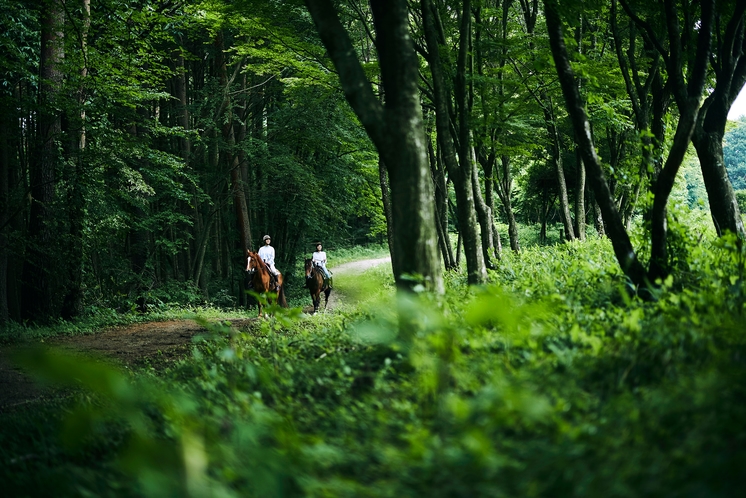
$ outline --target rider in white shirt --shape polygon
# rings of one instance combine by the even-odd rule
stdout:
[[[279,275],[279,271],[275,268],[275,252],[274,248],[270,245],[271,239],[269,235],[264,235],[263,240],[265,245],[258,250],[258,254],[267,265],[271,273],[275,276]]]
[[[324,274],[325,279],[329,280],[329,285],[331,288],[331,274],[327,268],[326,269],[327,259],[326,252],[322,250],[322,245],[320,242],[316,244],[316,252],[313,253],[312,258],[312,263],[321,268]]]

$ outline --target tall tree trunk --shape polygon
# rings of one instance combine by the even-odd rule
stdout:
[[[465,140],[461,132],[461,139],[465,141],[457,150],[452,137],[449,105],[450,96],[443,70],[443,62],[441,61],[442,41],[438,39],[437,22],[437,13],[433,4],[428,0],[421,0],[421,6],[425,35],[429,56],[428,64],[433,78],[434,97],[436,112],[436,125],[439,150],[442,150],[442,157],[454,186],[459,224],[459,232],[462,236],[467,263],[468,282],[475,285],[486,280],[486,270],[478,232],[473,190],[468,129]],[[461,102],[460,109],[465,113],[466,98],[465,81],[459,84],[457,101]],[[458,65],[465,72],[465,61]],[[464,115],[462,124],[466,127]],[[464,39],[459,43],[467,43]],[[464,10],[469,17],[468,11]]]
[[[708,132],[698,127],[695,132],[693,140],[699,160],[708,197],[712,218],[718,235],[722,236],[727,230],[741,238],[746,238],[746,234],[737,200],[724,163],[722,139],[724,134],[717,131]]]
[[[575,238],[573,227],[573,221],[570,213],[569,198],[567,186],[565,179],[562,155],[561,139],[556,121],[556,114],[554,111],[554,104],[546,94],[542,92],[541,98],[544,103],[543,107],[545,123],[552,145],[552,160],[556,171],[559,190],[560,213],[564,227],[566,240],[571,241]]]
[[[483,257],[487,268],[492,269],[496,269],[491,260],[491,254],[496,257],[496,253],[492,229],[492,216],[491,211],[483,199],[481,192],[481,187],[476,166],[476,156],[472,147],[471,161],[472,165],[472,187],[474,191],[475,207],[478,220],[480,227],[480,232]]]
[[[379,157],[378,165],[379,175],[379,180],[382,196],[382,200],[384,213],[387,223],[387,242],[392,260],[392,266],[394,266],[394,262],[396,259],[396,255],[394,251],[394,231],[393,226],[394,222],[392,214],[390,195],[390,190],[386,168],[382,158]]]
[[[78,89],[77,106],[68,122],[72,125],[69,131],[71,138],[71,151],[73,167],[68,182],[68,204],[70,228],[70,245],[67,259],[68,275],[62,309],[62,317],[67,320],[77,316],[82,312],[83,258],[83,232],[85,213],[85,179],[84,158],[83,154],[86,147],[85,108],[86,91],[85,84],[88,72],[87,63],[87,41],[90,24],[91,9],[90,0],[83,0],[82,5],[83,20],[81,24],[80,37],[79,41],[83,64],[80,73],[81,82]]]
[[[243,181],[241,177],[240,156],[236,148],[235,119],[232,104],[230,87],[241,69],[242,63],[238,63],[231,78],[228,78],[227,65],[223,51],[223,36],[221,31],[215,40],[216,54],[216,66],[219,72],[223,98],[222,110],[228,114],[222,129],[223,137],[228,146],[229,161],[228,162],[232,196],[236,219],[236,225],[240,238],[239,243],[242,256],[246,254],[246,250],[252,247],[250,224]]]
[[[10,211],[9,194],[10,171],[11,165],[11,152],[14,148],[11,129],[11,120],[9,116],[15,115],[3,105],[0,109],[0,327],[4,326],[9,320],[9,308],[8,297],[9,289],[8,272],[9,240],[7,233],[11,215]]]
[[[577,163],[576,199],[575,206],[576,235],[579,240],[585,240],[586,225],[585,202],[585,167],[582,159],[578,154]]]
[[[741,238],[746,238],[746,234],[737,201],[725,167],[722,144],[728,112],[746,82],[746,3],[738,2],[725,30],[725,36],[717,38],[717,48],[716,83],[715,88],[705,101],[693,135],[693,142],[697,152],[709,200],[711,213],[718,235],[729,231]],[[716,12],[718,20],[726,13],[719,8]]]
[[[467,90],[467,71],[470,46],[471,26],[471,0],[463,0],[459,33],[459,40],[454,89],[455,110],[458,122],[458,160],[461,172],[464,176],[464,187],[466,195],[471,198],[469,202],[469,221],[470,225],[468,229],[469,239],[469,246],[466,245],[467,238],[464,239],[467,258],[468,279],[470,283],[479,284],[487,280],[486,259],[483,253],[485,245],[484,238],[487,234],[478,229],[475,220],[481,225],[486,221],[486,216],[479,218],[477,211],[478,195],[480,195],[478,182],[474,182],[475,166],[472,156],[472,147],[469,120],[470,122],[471,107]],[[477,240],[474,235],[480,236]]]
[[[208,221],[205,228],[202,233],[199,234],[196,250],[195,261],[193,265],[194,273],[192,276],[192,280],[201,287],[204,280],[204,260],[206,249],[210,240],[210,235],[218,211],[214,211],[208,215]]]
[[[187,71],[183,54],[180,50],[176,57],[176,64],[177,74],[174,82],[175,92],[175,96],[178,100],[177,122],[182,129],[186,132],[190,130],[190,122],[187,92]],[[180,150],[185,166],[189,167],[191,152],[191,141],[186,134],[179,139],[180,145]]]
[[[494,209],[495,211],[494,190],[495,192],[494,184],[495,156],[493,152],[485,161],[480,161],[477,155],[478,161],[482,166],[485,178],[485,203],[489,211],[489,220],[493,246],[497,258],[500,259],[502,250],[500,235],[496,227]]]
[[[693,66],[685,80],[683,69],[686,56],[677,14],[673,0],[665,0],[666,18],[670,46],[667,67],[680,115],[672,145],[665,163],[655,183],[653,208],[651,215],[651,259],[648,278],[653,282],[667,277],[669,265],[667,247],[667,216],[666,207],[679,169],[695,129],[700,108],[700,102],[706,80],[707,67],[711,51],[711,42],[714,17],[714,0],[702,0],[701,5],[702,12],[697,41],[695,60],[688,62]],[[687,32],[682,36],[690,36]]]
[[[306,0],[306,4],[324,44],[338,72],[346,98],[365,128],[387,167],[390,182],[395,254],[394,278],[400,290],[410,290],[416,283],[406,275],[419,275],[426,286],[438,293],[443,293],[442,269],[439,263],[432,179],[430,177],[418,85],[419,78],[417,58],[409,32],[407,2],[403,0],[375,0],[371,1],[383,85],[387,102],[383,108],[376,98],[357,58],[348,34],[342,25],[331,0]]]
[[[494,200],[496,143],[495,137],[500,137],[500,128],[495,128],[490,121],[486,96],[488,89],[483,77],[484,59],[482,53],[483,44],[482,39],[483,28],[482,13],[482,5],[477,4],[473,10],[475,19],[474,42],[474,60],[480,80],[476,85],[478,90],[482,106],[482,133],[475,136],[481,139],[476,140],[474,163],[481,165],[484,174],[485,182],[484,187],[485,191],[484,202],[486,206],[490,237],[495,256],[500,260],[502,249],[500,236],[495,223],[495,204]],[[507,38],[507,24],[508,12],[511,0],[504,0],[503,9],[502,35],[503,47],[499,64],[498,81],[499,79],[498,92],[500,97],[498,111],[499,115],[503,115],[504,95],[504,87],[503,80],[504,68],[507,62],[507,48],[505,42]]]
[[[502,185],[498,184],[498,192],[505,210],[508,224],[508,232],[511,250],[515,252],[519,252],[520,248],[518,236],[518,230],[517,223],[511,200],[512,182],[512,176],[509,156],[502,154],[501,159],[502,178],[501,181]]]
[[[558,11],[557,0],[545,0],[544,4],[551,49],[568,111],[588,174],[588,180],[593,190],[609,229],[609,237],[612,242],[615,254],[622,270],[635,285],[642,286],[646,284],[646,271],[638,259],[618,212],[606,180],[590,134],[590,127],[580,95],[575,82],[563,36],[563,30]]]
[[[62,79],[61,65],[64,57],[64,9],[57,1],[48,0],[41,12],[41,43],[39,105],[37,138],[38,148],[30,170],[30,191],[32,200],[30,209],[27,254],[23,272],[22,313],[24,318],[37,322],[46,322],[52,317],[57,288],[52,271],[55,265],[55,255],[48,253],[55,243],[51,224],[55,194],[56,170],[60,161],[58,150],[58,142],[61,132],[61,117],[55,106],[61,89]]]
[[[448,234],[447,201],[447,186],[442,164],[439,154],[435,153],[431,140],[428,140],[428,152],[435,191],[436,228],[437,228],[440,249],[445,269],[448,270],[454,269],[456,266]]]

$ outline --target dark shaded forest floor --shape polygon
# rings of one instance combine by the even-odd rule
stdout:
[[[126,368],[136,368],[151,365],[157,368],[162,368],[190,353],[192,337],[206,330],[195,322],[190,320],[172,320],[168,321],[143,323],[107,329],[95,334],[55,337],[45,340],[45,344],[67,350],[102,356]],[[26,375],[8,359],[9,354],[24,345],[15,345],[0,347],[0,413],[13,410],[33,402],[49,400],[68,395],[67,391],[39,385]],[[332,268],[338,283],[340,277],[350,278],[370,268],[389,261],[390,257],[352,262]],[[345,297],[336,291],[331,293],[327,309],[331,311]],[[228,319],[234,327],[240,329],[246,328],[255,318]],[[313,306],[306,306],[303,311],[310,314],[313,310]]]

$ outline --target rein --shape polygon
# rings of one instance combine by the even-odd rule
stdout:
[[[250,272],[256,272],[258,268],[259,269],[261,274],[261,272],[269,272],[265,262],[259,257],[257,253],[253,253],[250,257],[251,257],[251,259],[255,261],[255,268],[251,269]]]
[[[307,280],[313,279],[316,275],[318,271],[318,267],[319,268],[317,264],[313,262],[311,262],[311,269],[307,276],[306,277]]]

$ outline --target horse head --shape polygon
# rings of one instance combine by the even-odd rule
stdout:
[[[313,278],[314,276],[314,267],[313,263],[311,259],[305,259],[305,276],[307,281]]]
[[[252,252],[247,250],[248,262],[248,272],[253,275],[257,270],[261,271],[264,267],[264,263],[257,253]]]

